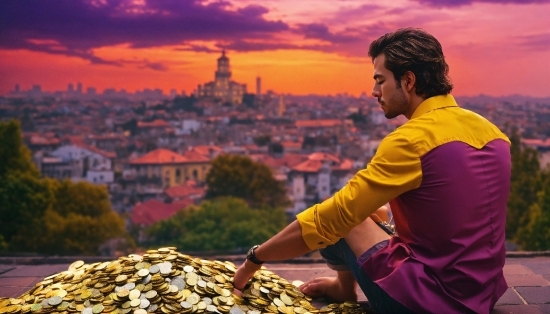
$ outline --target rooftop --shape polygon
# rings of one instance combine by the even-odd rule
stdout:
[[[550,313],[550,254],[522,253],[517,254],[508,254],[504,268],[504,274],[509,286],[508,291],[500,298],[491,314],[515,313],[522,314]],[[40,257],[20,258],[0,257],[0,297],[17,297],[30,289],[36,284],[48,276],[68,269],[69,265],[73,262],[81,259],[88,263],[112,260],[116,258],[110,257]],[[300,280],[305,281],[320,276],[334,276],[334,271],[330,270],[319,258],[299,258],[283,263],[266,263],[265,267],[288,280]],[[210,256],[202,258],[222,261],[229,260],[238,265],[242,262],[242,256]],[[360,303],[368,306],[366,297],[358,290]],[[327,300],[317,300],[318,304],[328,303]]]

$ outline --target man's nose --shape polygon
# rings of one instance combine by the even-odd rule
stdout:
[[[380,95],[380,91],[375,88],[373,88],[372,92],[372,96],[375,97],[377,97],[377,99]]]

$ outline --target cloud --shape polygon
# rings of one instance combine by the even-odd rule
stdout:
[[[303,34],[305,38],[310,39],[317,39],[335,44],[341,44],[357,42],[361,40],[361,38],[350,34],[350,29],[346,32],[334,33],[329,31],[328,27],[324,24],[318,23],[312,23],[310,24],[302,24],[298,25],[296,32]]]
[[[234,10],[229,2],[220,1],[207,3],[202,0],[144,0],[139,3],[129,0],[66,0],[46,1],[24,0],[1,0],[0,5],[0,49],[24,49],[79,57],[94,63],[112,64],[121,65],[115,61],[104,60],[93,55],[92,49],[126,43],[135,48],[154,47],[169,45],[176,45],[195,40],[231,41],[235,38],[270,38],[273,34],[290,29],[286,23],[266,20],[263,16],[269,10],[259,5],[251,5]],[[161,65],[147,67],[161,69]]]
[[[423,4],[435,7],[454,7],[473,4],[475,2],[480,2],[494,4],[533,4],[550,3],[550,0],[415,0]]]
[[[238,51],[263,51],[283,49],[316,49],[318,46],[297,45],[281,42],[252,41],[248,40],[236,40],[226,44],[220,44],[216,45],[220,48],[220,50],[224,49]]]
[[[528,35],[520,36],[516,36],[516,39],[519,45],[527,49],[532,50],[532,49],[541,51],[550,50],[550,33],[541,33],[537,34]]]
[[[157,71],[166,71],[168,70],[168,66],[160,62],[150,62],[149,60],[145,59],[137,62],[122,61],[120,62],[126,63],[130,63],[137,64],[138,69],[151,69]]]

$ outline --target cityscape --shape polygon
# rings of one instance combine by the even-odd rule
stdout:
[[[25,143],[32,152],[34,161],[44,176],[106,185],[109,190],[112,208],[120,214],[128,214],[132,222],[146,226],[167,218],[183,207],[201,202],[205,192],[205,181],[212,159],[221,154],[235,154],[244,155],[268,166],[279,181],[283,182],[292,205],[285,209],[292,216],[328,197],[341,188],[356,172],[367,164],[383,138],[406,121],[403,117],[387,121],[375,98],[364,94],[357,98],[346,94],[331,96],[278,94],[272,91],[262,92],[260,76],[250,94],[246,85],[232,80],[229,56],[223,51],[217,60],[213,60],[214,81],[201,84],[190,95],[172,90],[168,95],[158,88],[129,93],[123,90],[105,89],[102,94],[90,86],[85,91],[81,83],[69,83],[66,91],[44,92],[38,85],[25,92],[16,86],[10,94],[0,98],[1,120],[20,119]],[[521,131],[523,143],[537,150],[541,169],[550,164],[550,99],[515,96],[497,98],[482,95],[475,97],[458,97],[459,104],[489,119],[502,129],[510,131],[513,125]]]
[[[549,0],[401,0],[382,3],[374,0],[268,0],[65,0],[1,0],[0,15],[0,313],[339,313],[410,312],[550,313],[550,72]],[[398,62],[415,49],[414,70],[401,72],[392,68],[391,51],[376,52],[377,38],[396,35]],[[438,82],[421,83],[430,75],[416,72],[428,58]]]

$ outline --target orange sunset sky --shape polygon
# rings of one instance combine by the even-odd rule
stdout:
[[[441,42],[449,65],[455,95],[470,95],[485,94],[495,96],[517,94],[539,97],[550,97],[550,0],[397,0],[387,1],[355,0],[239,0],[217,1],[185,0],[1,0],[0,5],[0,94],[8,94],[18,83],[22,90],[30,89],[33,84],[40,84],[45,91],[66,90],[68,83],[82,82],[84,88],[95,87],[101,93],[105,88],[126,89],[129,93],[146,88],[160,88],[166,93],[173,89],[190,93],[200,84],[213,80],[216,61],[224,48],[231,63],[233,80],[247,84],[249,92],[255,92],[255,77],[262,77],[262,91],[271,90],[277,93],[307,94],[370,93],[372,86],[372,64],[367,55],[368,44],[375,38],[402,27],[420,27],[435,35]]]

